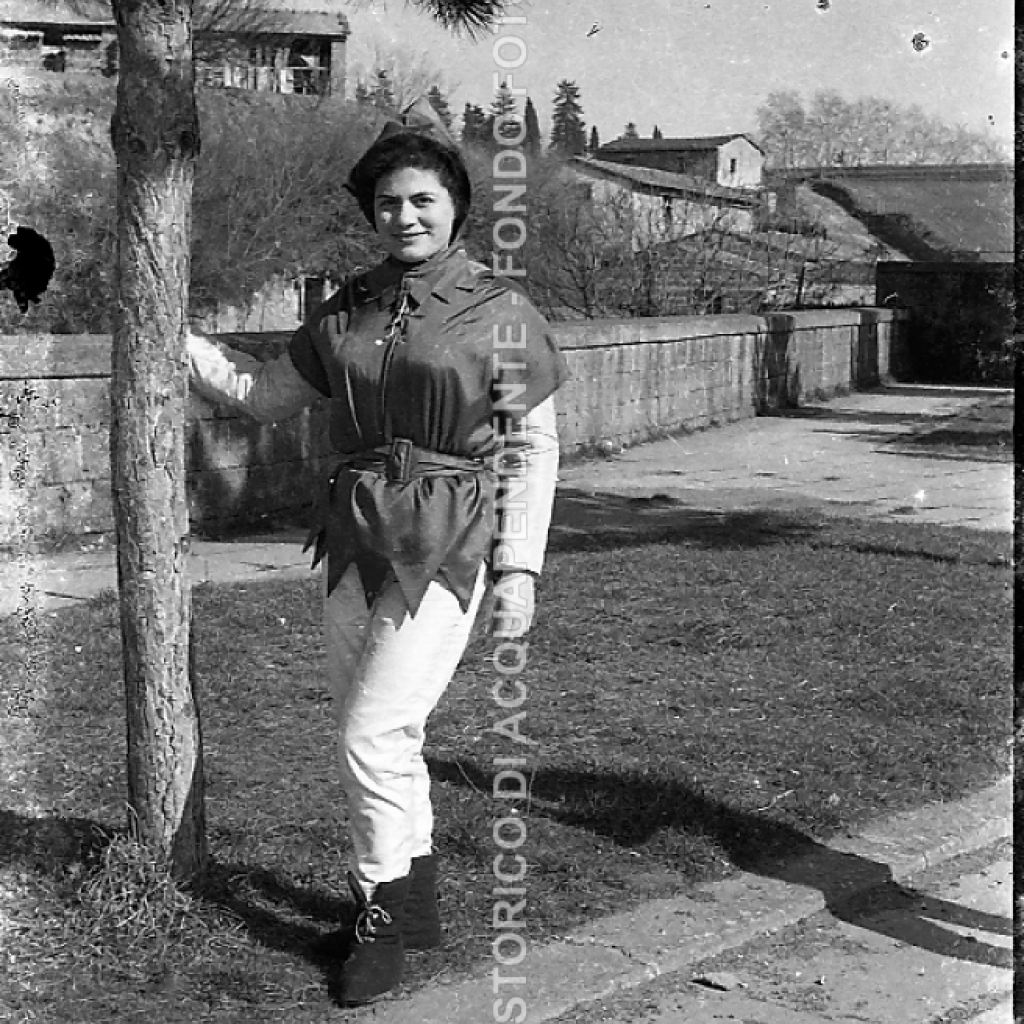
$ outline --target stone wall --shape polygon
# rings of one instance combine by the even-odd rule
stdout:
[[[892,310],[859,309],[747,316],[653,318],[554,325],[554,333],[568,360],[572,378],[557,395],[559,430],[564,456],[585,454],[604,439],[628,445],[682,430],[702,429],[887,380],[899,315]],[[110,529],[109,408],[110,338],[105,336],[25,336],[0,338],[0,545],[16,545],[35,538],[73,535]],[[193,524],[216,530],[307,506],[319,468],[329,457],[324,402],[286,423],[267,428],[192,396],[187,415],[188,493]],[[283,351],[288,335],[221,335],[223,341],[266,358]]]
[[[559,433],[564,454],[584,453],[603,438],[629,445],[676,431],[703,429],[858,388],[874,386],[889,379],[889,356],[896,318],[891,310],[808,311],[757,316],[735,315],[608,320],[556,325],[555,335],[570,364],[572,378],[558,393]]]

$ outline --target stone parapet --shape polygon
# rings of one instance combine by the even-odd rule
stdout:
[[[571,378],[556,396],[561,445],[564,456],[583,455],[606,443],[628,445],[676,432],[703,429],[886,381],[902,315],[890,309],[867,308],[768,314],[604,320],[553,325],[552,331],[568,362]],[[70,536],[111,529],[109,444],[111,340],[109,336],[25,335],[0,337],[0,546],[19,546],[34,539]],[[329,457],[327,402],[322,402],[287,422],[267,427],[192,396],[187,410],[186,459],[190,514],[195,525],[214,530],[241,526],[308,506],[321,468]],[[224,342],[267,359],[283,351],[287,333],[219,335]]]

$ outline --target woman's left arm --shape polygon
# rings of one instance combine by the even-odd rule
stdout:
[[[496,543],[493,554],[493,570],[496,576],[493,633],[503,639],[524,636],[532,624],[534,612],[534,581],[543,568],[557,479],[559,456],[554,399],[549,397],[521,419],[509,421],[505,430],[497,508],[498,520]]]

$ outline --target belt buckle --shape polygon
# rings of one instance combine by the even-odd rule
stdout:
[[[411,478],[411,474],[414,459],[413,444],[409,439],[396,438],[391,441],[387,464],[387,480],[392,483],[408,483]]]

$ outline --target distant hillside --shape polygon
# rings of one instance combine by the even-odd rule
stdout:
[[[826,178],[819,172],[803,172],[802,181],[818,195],[833,201],[860,220],[879,240],[917,260],[956,259],[1012,260],[1013,249],[1013,169],[1002,165],[949,165],[941,166],[879,167],[829,171]]]

